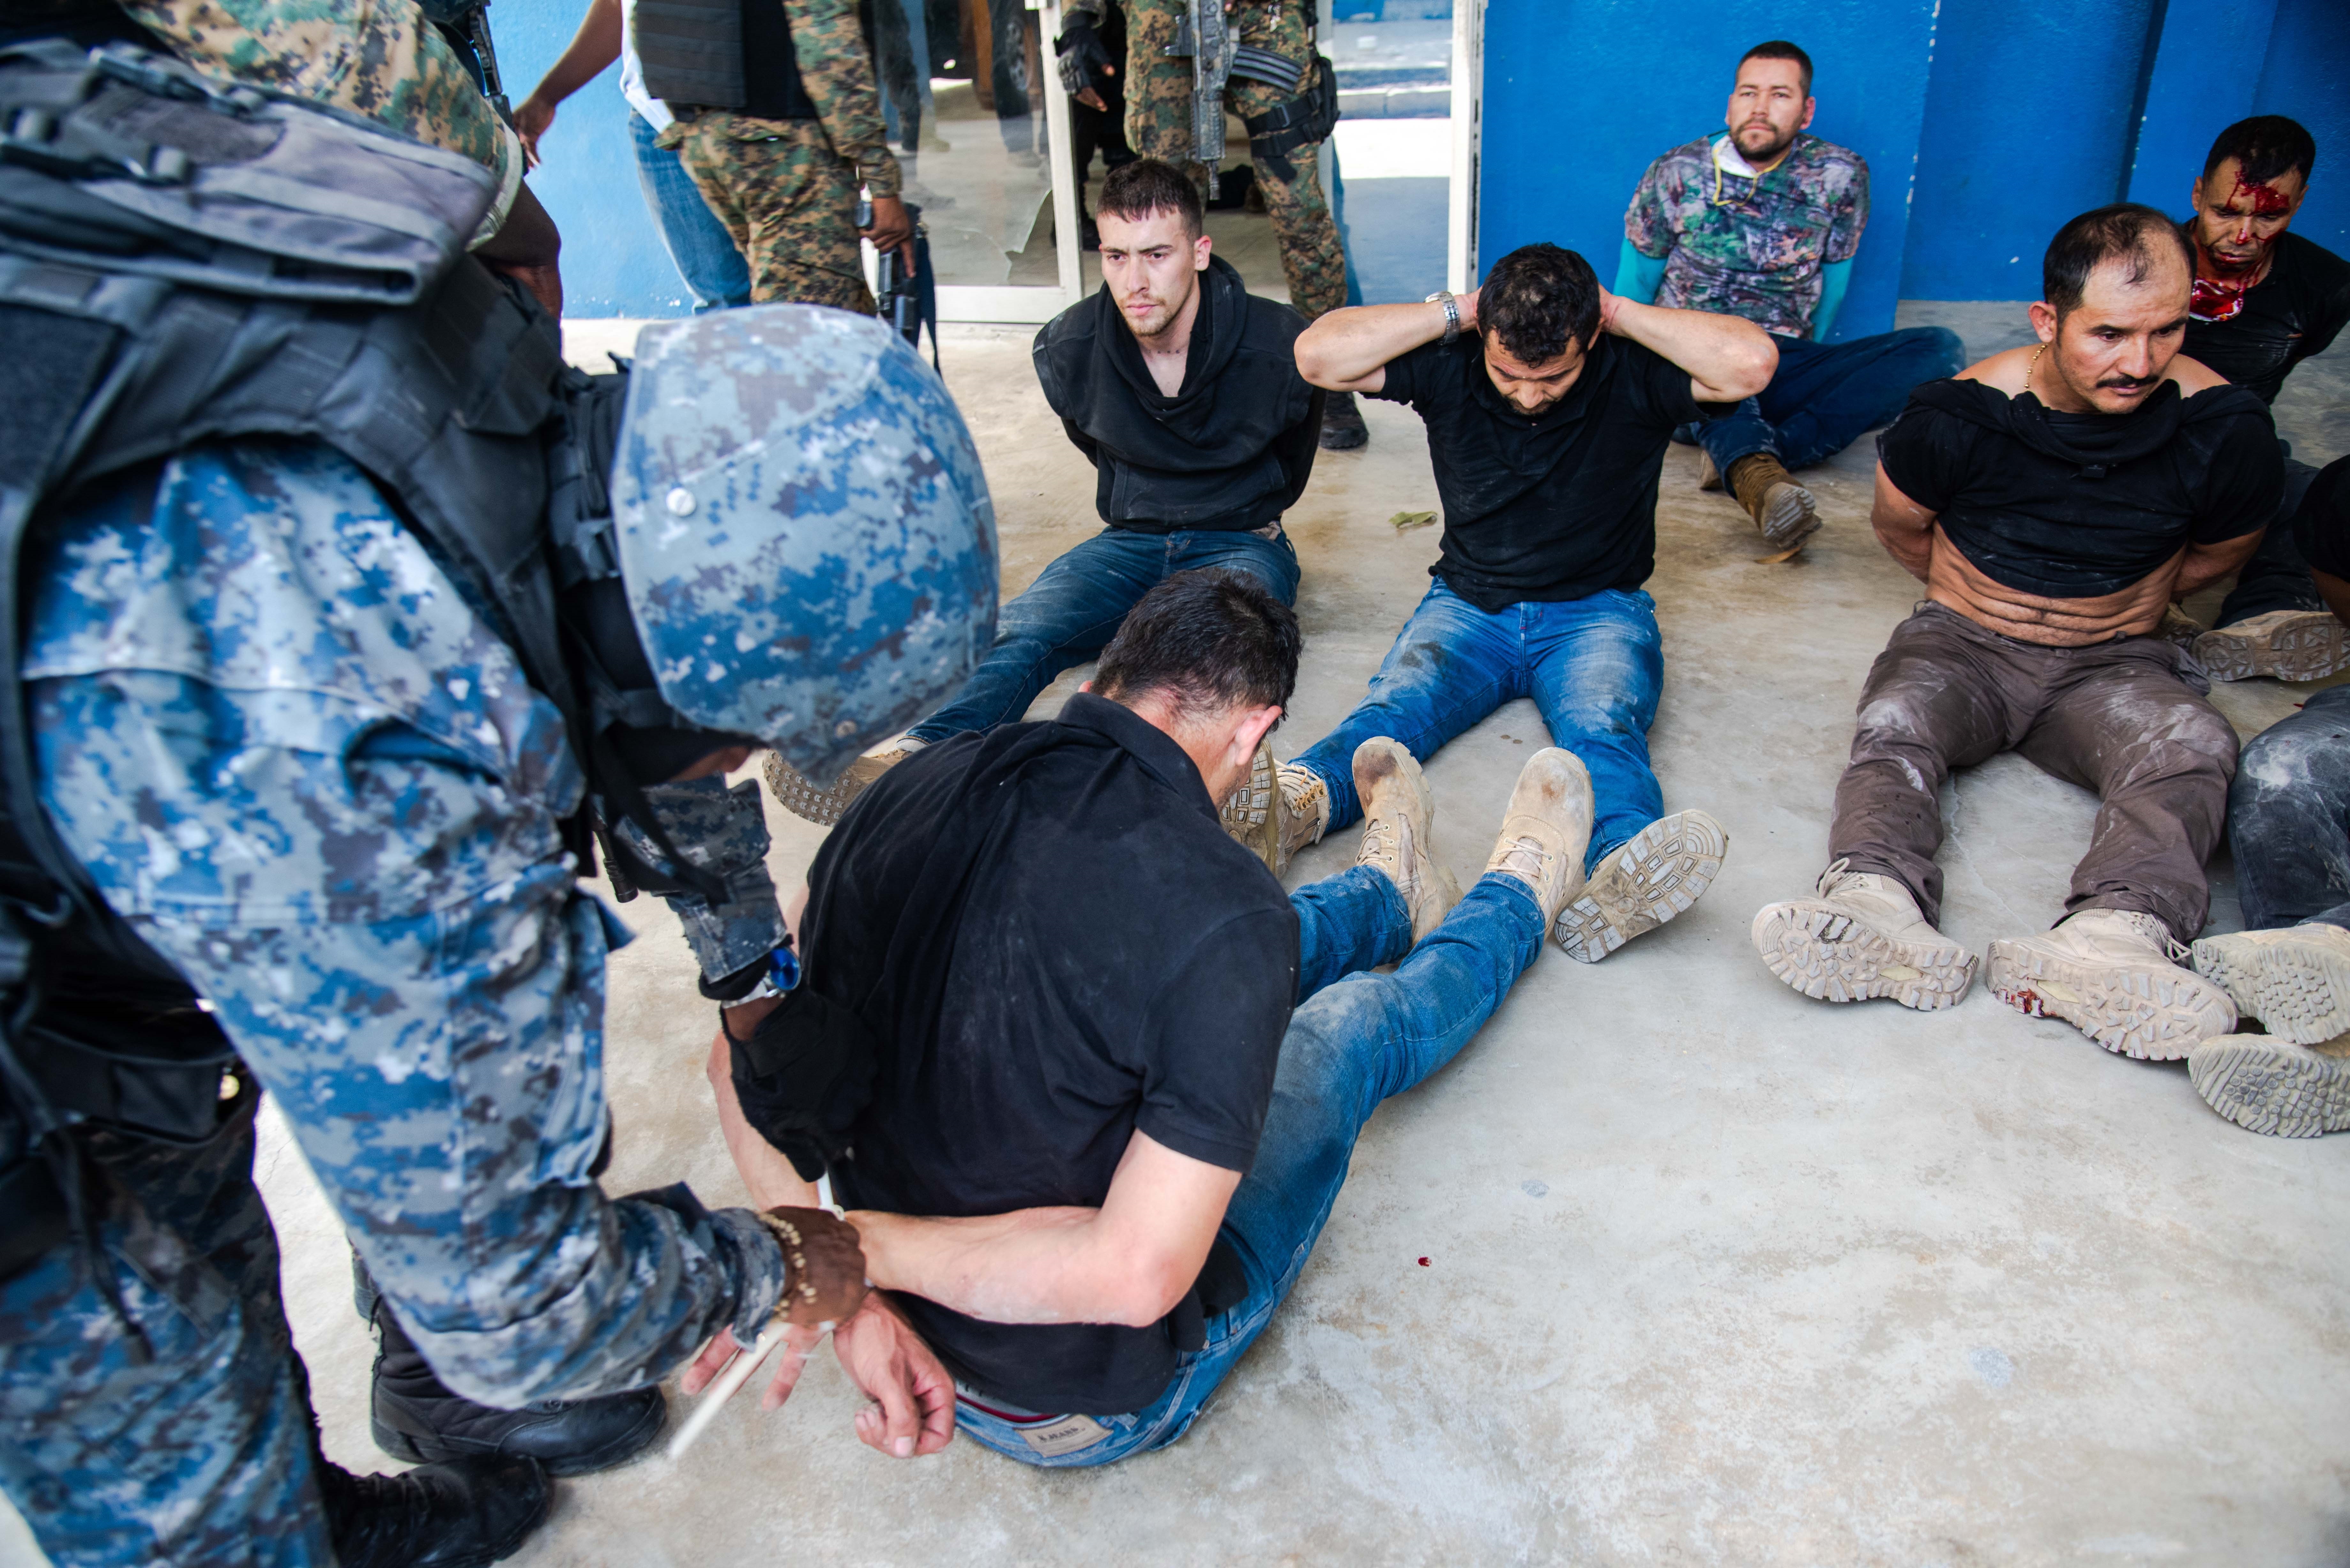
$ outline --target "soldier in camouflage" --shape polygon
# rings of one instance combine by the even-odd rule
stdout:
[[[900,198],[901,172],[888,145],[871,57],[856,0],[779,0],[786,32],[779,65],[763,73],[753,68],[760,41],[750,5],[745,7],[746,83],[751,101],[742,109],[667,102],[676,119],[657,141],[673,151],[749,264],[753,301],[811,303],[870,314],[877,308],[865,281],[858,242],[859,186],[870,192],[873,218],[862,231],[882,251],[908,245],[913,230]],[[797,93],[777,84],[787,67],[795,67]]]

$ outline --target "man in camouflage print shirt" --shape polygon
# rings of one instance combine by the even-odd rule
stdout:
[[[1965,358],[1958,337],[1944,328],[1917,328],[1826,345],[1868,216],[1868,172],[1860,154],[1806,133],[1815,110],[1809,56],[1791,42],[1774,41],[1754,47],[1742,58],[1726,119],[1727,130],[1674,148],[1648,166],[1626,213],[1626,236],[1615,293],[1661,306],[1738,315],[1771,331],[1781,353],[1773,385],[1732,416],[1686,432],[1706,450],[1701,488],[1730,488],[1773,546],[1793,553],[1818,525],[1815,500],[1786,472],[1823,461],[1898,411],[1913,385],[1954,374]]]

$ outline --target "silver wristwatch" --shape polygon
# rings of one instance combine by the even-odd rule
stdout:
[[[1461,324],[1460,312],[1455,295],[1449,291],[1440,290],[1427,296],[1424,302],[1441,304],[1446,318],[1446,325],[1439,345],[1449,348],[1455,342],[1460,334]]]

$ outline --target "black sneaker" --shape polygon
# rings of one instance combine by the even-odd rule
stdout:
[[[323,1461],[318,1474],[333,1548],[341,1568],[480,1568],[511,1555],[548,1515],[551,1488],[543,1468],[529,1458],[467,1459],[426,1466],[398,1476],[358,1476]]]
[[[666,1423],[665,1397],[658,1386],[568,1403],[541,1402],[513,1411],[468,1401],[444,1386],[385,1306],[378,1303],[372,1316],[380,1336],[371,1398],[371,1433],[379,1448],[394,1458],[418,1464],[473,1458],[527,1458],[556,1477],[577,1476],[613,1468],[635,1457],[658,1439]]]
[[[1352,392],[1330,392],[1326,396],[1319,441],[1320,449],[1330,451],[1353,450],[1364,446],[1367,441],[1367,429]]]

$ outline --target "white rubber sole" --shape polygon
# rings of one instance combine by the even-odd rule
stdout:
[[[2247,1130],[2281,1137],[2311,1137],[2350,1129],[2350,1062],[2262,1035],[2226,1035],[2208,1043],[2188,1057],[2189,1076],[2200,1096],[2219,1114]]]
[[[2350,956],[2322,941],[2293,938],[2288,933],[2262,933],[2267,940],[2254,940],[2251,932],[2196,940],[2192,948],[2194,970],[2227,991],[2240,1016],[2260,1019],[2271,1036],[2299,1046],[2321,1044],[2350,1032]]]
[[[1553,938],[1572,959],[1595,964],[1632,939],[1668,922],[1691,908],[1719,873],[1728,847],[1727,831],[1707,813],[1693,809],[1668,815],[1648,826],[1604,861],[1579,895],[1560,910],[1553,927]]]
[[[2214,679],[2229,681],[2263,676],[2296,682],[2318,680],[2350,667],[2350,630],[2327,610],[2297,612],[2267,626],[2245,630],[2251,623],[2210,630],[2194,639],[2193,655]]]
[[[903,755],[899,753],[858,757],[830,788],[819,788],[771,750],[764,754],[762,768],[764,779],[779,804],[793,814],[818,826],[834,826],[858,796]]]
[[[1823,899],[1810,898],[1767,906],[1756,915],[1752,929],[1753,944],[1774,976],[1806,997],[1839,1002],[1887,998],[1913,1010],[1932,1011],[1955,1006],[1970,990],[1980,961],[1954,941],[1931,944],[1903,942],[1881,928],[1856,918]]]
[[[2206,1040],[2230,1032],[2235,1025],[2234,1007],[2222,988],[2177,966],[2150,961],[2084,962],[2027,938],[1993,941],[1989,950],[1986,980],[2002,1002],[2031,1017],[2054,1018],[2073,1025],[2106,1049],[2140,1060],[2168,1061],[2184,1057]]]

